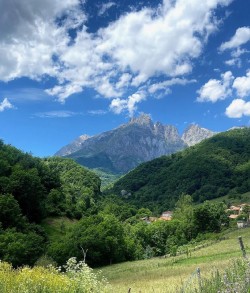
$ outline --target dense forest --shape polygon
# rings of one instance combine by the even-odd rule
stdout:
[[[11,261],[14,265],[29,264],[33,264],[37,259],[46,250],[47,235],[40,225],[41,221],[48,216],[66,216],[71,218],[80,219],[89,209],[93,208],[100,194],[100,179],[93,173],[81,167],[71,160],[63,160],[59,158],[53,158],[45,160],[32,157],[30,154],[24,153],[11,146],[6,145],[0,140],[0,246],[0,259]]]
[[[180,247],[194,241],[205,239],[209,233],[216,233],[228,227],[229,223],[225,204],[206,201],[199,205],[194,205],[193,201],[202,201],[223,195],[229,192],[249,192],[249,160],[250,144],[249,129],[240,129],[221,134],[183,152],[167,157],[163,157],[141,165],[117,182],[113,189],[100,193],[100,179],[93,173],[69,159],[56,158],[38,159],[0,141],[0,259],[11,263],[15,266],[53,263],[62,266],[70,257],[75,257],[79,260],[85,259],[90,266],[99,266],[129,260],[143,259],[166,254],[175,255]],[[166,207],[173,207],[174,212],[172,221],[164,221],[157,219],[157,212]],[[153,216],[155,220],[149,224],[147,219]]]
[[[143,164],[133,170],[116,182],[113,187],[106,192],[121,195],[129,203],[139,206],[147,207],[155,211],[161,212],[166,209],[173,208],[181,193],[190,194],[195,202],[202,202],[229,194],[240,194],[250,190],[250,128],[245,128],[241,129],[236,129],[219,134],[181,152],[168,156],[164,156]]]

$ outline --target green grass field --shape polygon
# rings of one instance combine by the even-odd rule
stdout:
[[[180,292],[180,289],[188,285],[188,284],[194,287],[198,285],[198,279],[195,273],[198,267],[201,269],[201,278],[208,277],[217,269],[220,271],[227,269],[237,258],[241,258],[242,255],[239,244],[238,237],[242,236],[247,253],[250,255],[250,228],[236,230],[225,235],[226,239],[191,253],[191,256],[182,255],[174,257],[164,258],[156,258],[148,260],[123,263],[102,268],[102,273],[108,280],[112,286],[113,290],[111,291],[118,293],[127,293],[130,287],[131,289],[130,293],[163,293]]]

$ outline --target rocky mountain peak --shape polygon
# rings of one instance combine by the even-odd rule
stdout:
[[[79,135],[78,142],[81,143],[86,140],[90,138],[92,136],[86,135],[88,134],[84,134],[80,136]]]
[[[66,156],[72,158],[81,164],[90,168],[97,168],[116,173],[125,173],[136,167],[141,163],[164,155],[168,155],[184,149],[199,142],[205,138],[212,136],[214,132],[194,124],[189,126],[185,131],[181,137],[176,127],[172,125],[164,125],[159,122],[153,123],[150,115],[146,114],[142,114],[138,117],[132,118],[129,122],[120,126],[115,129],[90,137],[84,134],[70,144],[64,147],[55,154],[59,156]]]
[[[148,114],[143,113],[143,114],[139,115],[141,116],[131,118],[130,122],[128,123],[131,124],[137,124],[143,126],[148,126],[153,127],[153,123],[151,119],[151,116]]]
[[[156,122],[154,125],[154,132],[156,136],[164,137],[165,135],[165,126],[159,122]]]
[[[165,138],[168,144],[169,143],[174,142],[181,141],[180,134],[179,136],[178,129],[174,126],[170,125],[166,125],[165,128]]]
[[[181,138],[188,146],[192,146],[198,143],[207,138],[209,138],[215,134],[217,134],[216,133],[212,131],[205,128],[203,128],[196,124],[190,124],[185,130]]]

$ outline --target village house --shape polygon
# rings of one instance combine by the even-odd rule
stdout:
[[[173,212],[171,211],[166,211],[164,212],[163,212],[159,218],[155,217],[150,217],[148,216],[141,218],[141,220],[147,223],[148,224],[149,224],[156,221],[160,220],[169,221],[172,219]]]
[[[229,214],[229,218],[232,219],[236,219],[236,221],[239,217],[239,220],[237,222],[237,227],[239,228],[243,228],[249,225],[250,219],[250,215],[248,212],[245,219],[245,217],[240,217],[244,212],[244,208],[247,207],[249,207],[250,209],[250,205],[245,203],[237,206],[232,206],[228,209],[226,210]]]
[[[241,207],[239,206],[232,206],[234,205],[230,206],[230,208],[226,210],[229,214],[230,213],[229,217],[230,219],[234,219],[238,218],[239,214],[240,216]]]
[[[230,208],[226,210],[230,215],[229,216],[230,219],[236,219],[241,215],[244,210],[244,209],[246,206],[250,207],[250,205],[245,203],[235,206],[234,205],[230,206]]]
[[[247,226],[247,223],[244,221],[237,221],[237,227],[239,228],[243,228]]]

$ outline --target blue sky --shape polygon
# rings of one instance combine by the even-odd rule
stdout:
[[[125,0],[114,1],[76,0],[0,0],[0,137],[5,142],[38,156],[47,156],[52,155],[63,146],[82,134],[94,135],[117,127],[143,112],[150,114],[154,121],[175,125],[181,133],[189,123],[195,123],[215,131],[223,131],[235,126],[250,125],[250,2],[246,0],[146,0],[139,1]]]

